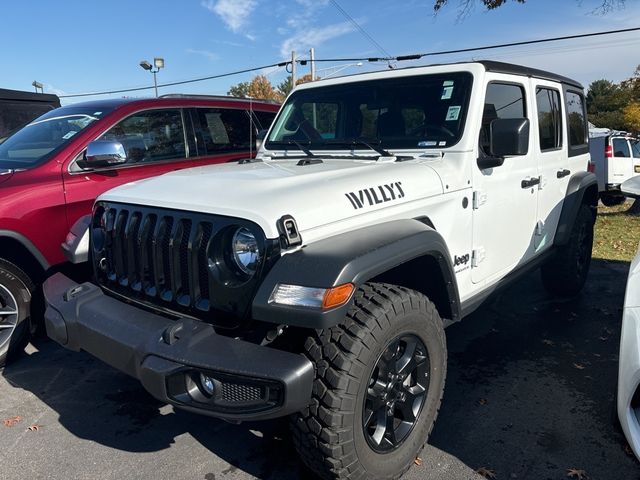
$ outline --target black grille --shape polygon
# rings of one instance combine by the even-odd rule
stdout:
[[[242,219],[133,205],[99,202],[94,209],[92,229],[92,249],[95,273],[99,283],[110,291],[141,301],[153,307],[198,317],[216,324],[232,328],[238,326],[238,322],[246,317],[259,279],[279,253],[278,242],[265,239],[263,231],[253,223]],[[248,276],[238,269],[231,259],[230,247],[233,234],[241,227],[249,229],[258,241],[261,257],[255,276]]]
[[[257,386],[222,382],[222,399],[225,401],[234,403],[243,402],[256,402],[262,400],[263,395],[262,388]]]

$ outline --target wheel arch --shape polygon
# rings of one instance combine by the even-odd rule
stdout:
[[[351,303],[326,311],[310,308],[286,306],[272,303],[268,300],[277,284],[283,284],[325,288],[351,283],[358,287],[369,281],[393,283],[416,290],[428,296],[436,306],[442,318],[453,322],[460,318],[459,296],[450,254],[443,238],[437,231],[420,220],[407,219],[392,221],[355,230],[321,240],[279,259],[264,279],[254,299],[252,307],[253,318],[268,322],[308,328],[326,328],[338,324],[344,317]]]
[[[598,198],[598,188],[596,176],[592,173],[584,171],[575,173],[570,179],[567,188],[554,241],[554,245],[559,246],[566,245],[569,240],[573,225],[579,210],[582,205],[587,205],[592,209],[595,220]]]
[[[46,259],[38,249],[24,236],[16,232],[5,230],[0,230],[0,257],[12,263],[20,268],[36,283],[50,267]]]

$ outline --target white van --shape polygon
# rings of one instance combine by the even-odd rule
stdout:
[[[601,202],[607,206],[613,206],[621,203],[626,199],[619,188],[622,183],[633,176],[640,173],[640,140],[632,137],[625,132],[612,131],[604,136],[590,136],[590,147],[591,161],[595,168]]]

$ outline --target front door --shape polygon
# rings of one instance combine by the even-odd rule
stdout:
[[[122,184],[155,176],[192,165],[191,161],[187,159],[187,154],[184,116],[182,110],[177,108],[147,110],[135,113],[117,123],[99,138],[101,139],[118,141],[124,146],[127,156],[126,163],[108,170],[94,171],[85,171],[79,168],[74,160],[63,173],[67,210],[67,219],[70,227],[79,217],[91,213],[93,202],[98,195]]]
[[[502,166],[484,170],[474,167],[473,176],[474,191],[472,277],[473,283],[488,282],[492,283],[510,271],[516,266],[529,259],[533,251],[533,241],[536,222],[536,208],[538,188],[534,181],[537,176],[537,165],[530,135],[529,147],[527,155],[506,157]],[[489,82],[486,89],[485,103],[479,142],[479,155],[490,155],[489,146],[490,127],[492,120],[503,118],[530,118],[530,99],[527,98],[525,84],[519,82],[520,78],[488,73]]]

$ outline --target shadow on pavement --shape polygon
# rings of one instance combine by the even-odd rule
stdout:
[[[622,307],[628,264],[594,260],[586,290],[577,298],[561,302],[548,297],[535,273],[498,295],[464,321],[448,329],[449,369],[443,406],[430,443],[475,469],[485,467],[495,471],[500,479],[525,479],[566,478],[567,468],[584,469],[592,479],[640,478],[640,470],[634,458],[624,451],[625,441],[611,422],[617,377],[617,361]],[[69,352],[42,338],[36,345],[39,350],[6,368],[2,375],[14,386],[31,392],[58,414],[60,424],[72,434],[112,448],[132,452],[154,452],[169,448],[185,432],[230,465],[222,474],[229,474],[238,469],[258,478],[307,478],[296,458],[285,421],[230,425],[221,421],[174,410],[152,399],[138,383],[85,354]]]

